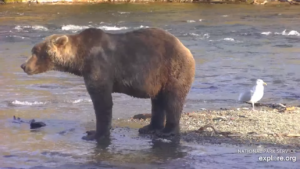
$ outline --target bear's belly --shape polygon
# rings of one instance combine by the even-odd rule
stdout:
[[[153,88],[155,86],[150,86],[146,85],[143,83],[129,83],[131,84],[123,83],[119,83],[115,82],[113,86],[113,92],[116,93],[121,93],[126,94],[133,97],[140,98],[150,98],[154,95],[156,95],[156,92],[152,92],[154,91]]]
[[[113,85],[113,92],[117,93],[121,93],[126,94],[133,97],[140,98],[154,98],[161,90],[162,85],[161,85],[160,81],[156,81],[155,84],[153,79],[152,83],[147,81],[148,80],[137,80],[133,81],[125,80],[115,81]]]
[[[126,94],[133,97],[140,98],[150,98],[150,96],[147,91],[145,91],[138,89],[130,87],[121,87],[123,88],[117,87],[119,88],[114,88],[113,92],[116,93],[121,93]]]

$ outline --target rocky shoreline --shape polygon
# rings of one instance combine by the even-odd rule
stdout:
[[[181,139],[188,142],[205,143],[220,144],[224,143],[238,145],[261,145],[292,148],[300,150],[300,144],[299,140],[300,136],[300,107],[287,107],[283,108],[275,107],[269,107],[263,106],[257,111],[251,111],[251,109],[245,108],[241,108],[229,110],[225,109],[217,110],[204,110],[196,112],[188,112],[182,114],[181,123]],[[130,119],[119,119],[114,121],[114,127],[125,127],[136,128],[149,124],[151,115],[149,114],[139,114]]]
[[[220,4],[241,4],[262,5],[298,5],[300,4],[300,0],[0,0],[0,4],[22,3],[26,3],[47,4],[72,4],[91,3],[91,4],[98,3],[199,3]]]

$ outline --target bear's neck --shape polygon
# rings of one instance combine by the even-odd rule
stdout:
[[[60,71],[73,74],[78,76],[82,76],[82,68],[81,68],[78,66],[74,64],[70,65],[63,65],[57,66],[58,71]]]

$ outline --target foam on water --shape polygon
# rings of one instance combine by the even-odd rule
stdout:
[[[85,26],[73,25],[63,25],[61,29],[63,30],[70,31],[68,30],[76,31],[85,29],[89,28],[89,26]]]
[[[232,38],[225,38],[222,40],[229,41],[236,41]]]
[[[109,30],[113,31],[120,30],[124,30],[129,29],[127,27],[123,27],[111,26],[101,26],[97,28],[100,28],[98,29]]]
[[[207,38],[206,39],[210,38],[210,35],[207,33],[203,35],[203,38]]]
[[[185,22],[192,23],[197,22],[194,20],[188,20]]]
[[[17,105],[39,105],[46,104],[46,102],[42,102],[34,101],[35,102],[21,101],[16,100],[12,102],[12,104]]]
[[[265,35],[269,35],[273,33],[271,32],[262,32],[261,34]]]
[[[203,35],[191,32],[189,33],[184,33],[183,36],[198,37],[201,39],[206,39],[210,38],[210,35],[207,33],[203,34]]]
[[[16,25],[14,29],[18,30],[19,31],[20,31],[26,28],[30,28],[30,26],[21,26],[17,25],[17,27]]]
[[[84,102],[91,102],[91,99],[78,99],[71,102],[74,104]]]
[[[48,28],[43,26],[36,25],[31,27],[34,31],[35,30],[48,31]]]
[[[147,28],[149,28],[149,26],[145,26],[141,25],[139,27],[135,27],[134,29]]]
[[[282,35],[293,36],[300,36],[300,33],[294,30],[292,30],[288,32],[286,32],[286,28],[282,33]]]
[[[30,30],[43,31],[47,31],[50,29],[46,27],[45,26],[37,25],[30,26],[28,25],[20,26],[22,25],[18,25],[14,27],[14,29],[20,32],[27,32]],[[63,25],[61,28],[61,30],[66,31],[72,31],[74,32],[82,30],[93,27],[92,25],[75,25],[69,24],[71,25]],[[121,26],[120,27],[116,26],[108,26],[105,25],[101,26],[95,27],[103,30],[114,31],[125,30],[130,29],[129,27]],[[149,28],[149,26],[139,25],[141,26],[133,27],[132,28],[132,29]],[[24,39],[25,39],[25,37],[15,36],[15,35],[11,37],[13,37]],[[103,22],[99,23],[101,24],[105,23]],[[93,22],[88,22],[91,23]],[[10,37],[12,36],[8,36]]]
[[[13,35],[9,35],[5,37],[9,38],[13,38],[26,39],[30,39],[22,36]]]
[[[36,30],[43,31],[48,31],[48,28],[40,25],[35,25],[31,26],[27,25],[23,26],[18,25],[13,28],[19,31],[22,31],[28,29]]]
[[[91,25],[87,26],[71,25],[63,25],[61,29],[63,30],[70,31],[77,31],[93,27]],[[101,26],[97,27],[97,28],[105,30],[109,30],[113,31],[120,30],[128,29],[127,27],[123,27],[111,26]]]
[[[275,35],[279,35],[290,36],[300,36],[300,33],[298,31],[294,30],[288,31],[285,29],[284,31],[280,32],[274,32]],[[261,32],[261,34],[265,35],[269,35],[273,34],[273,33],[269,31],[267,32]]]
[[[243,41],[239,41],[234,39],[235,38],[228,37],[226,38],[215,40],[208,40],[211,42],[216,42],[225,41],[239,43],[243,43]]]
[[[120,12],[122,11],[118,12],[120,14],[130,14],[130,12]]]
[[[184,35],[196,36],[195,37],[201,36],[199,34],[193,33],[188,33]]]

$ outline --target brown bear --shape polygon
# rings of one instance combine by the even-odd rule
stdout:
[[[96,118],[96,131],[89,131],[87,135],[82,138],[86,140],[100,140],[109,136],[110,132],[112,116],[112,92],[122,93],[139,98],[150,98],[152,105],[152,115],[150,124],[138,130],[140,134],[153,133],[161,137],[179,134],[179,125],[181,114],[185,100],[193,82],[195,74],[195,61],[190,51],[176,37],[164,30],[157,28],[149,28],[136,30],[124,33],[107,33],[99,29],[93,28],[88,28],[76,34],[68,35],[52,35],[47,37],[41,42],[35,45],[32,49],[32,56],[20,66],[28,75],[39,74],[50,70],[54,70],[71,73],[83,77],[88,92],[91,98],[94,107]]]

